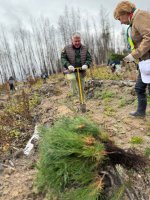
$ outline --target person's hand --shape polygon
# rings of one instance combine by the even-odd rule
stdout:
[[[135,58],[130,54],[123,59],[125,62],[134,62],[135,60]]]
[[[71,65],[69,66],[68,67],[69,71],[75,71],[75,68]]]
[[[89,67],[87,65],[83,65],[82,68],[82,70],[85,70]]]

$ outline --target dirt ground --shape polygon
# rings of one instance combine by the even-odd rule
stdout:
[[[103,83],[101,87],[96,87],[94,91],[94,96],[86,100],[86,104],[87,112],[82,114],[79,110],[79,101],[78,97],[71,97],[68,95],[69,89],[67,85],[63,85],[61,80],[57,85],[59,89],[59,94],[49,95],[43,94],[41,104],[36,107],[34,111],[35,115],[37,119],[35,123],[42,124],[46,126],[50,126],[59,118],[65,116],[73,116],[79,114],[87,117],[97,122],[104,132],[108,134],[111,139],[114,140],[117,145],[124,149],[129,148],[135,148],[139,151],[143,153],[145,152],[145,149],[150,147],[150,102],[147,110],[147,116],[144,118],[134,118],[129,116],[129,112],[136,109],[136,96],[133,95],[133,87],[129,87],[127,86],[121,87],[118,85],[112,85],[111,82]],[[35,166],[38,159],[38,151],[34,150],[30,156],[21,155],[19,158],[6,158],[5,164],[7,165],[4,167],[0,166],[0,200],[43,200],[47,198],[42,196],[42,194],[39,194],[35,186],[36,168]],[[10,166],[10,160],[13,162],[14,166],[8,168],[7,166]],[[45,86],[48,87],[52,84],[50,80]],[[138,139],[140,138],[140,142],[134,142],[133,139]],[[4,161],[2,159],[0,163]]]

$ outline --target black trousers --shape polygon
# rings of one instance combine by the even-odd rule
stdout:
[[[14,84],[9,84],[11,92],[12,91],[16,90],[15,89]]]
[[[142,113],[142,114],[146,112],[147,102],[146,89],[148,84],[142,82],[141,75],[140,73],[139,73],[137,81],[135,86],[135,90],[137,95],[138,101],[138,105],[137,112]]]

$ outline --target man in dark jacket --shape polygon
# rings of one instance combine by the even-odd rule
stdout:
[[[48,74],[44,71],[42,71],[41,77],[43,81],[43,83],[46,83],[46,79],[48,78]]]
[[[81,44],[81,37],[79,33],[74,33],[72,37],[72,44],[68,45],[62,50],[61,55],[61,61],[64,68],[68,70],[67,78],[71,81],[71,87],[73,95],[75,95],[77,91],[77,75],[75,67],[76,68],[80,68],[80,75],[82,86],[83,89],[84,87],[84,78],[86,74],[86,71],[90,66],[92,62],[92,59],[90,54],[88,51],[87,47]]]
[[[15,91],[15,80],[11,75],[8,81],[10,89],[10,91]]]

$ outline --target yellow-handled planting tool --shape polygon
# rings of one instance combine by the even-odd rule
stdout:
[[[84,98],[84,91],[83,86],[81,81],[80,72],[78,71],[82,68],[76,68],[78,67],[75,68],[77,72],[77,78],[79,90],[80,102],[80,109],[83,113],[86,112],[86,106]]]

